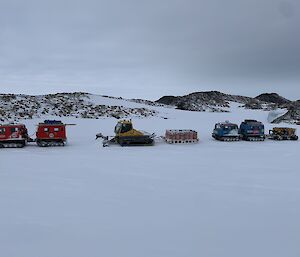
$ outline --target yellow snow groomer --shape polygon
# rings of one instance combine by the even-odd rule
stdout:
[[[146,132],[142,131],[139,131],[133,128],[133,125],[131,120],[120,120],[115,127],[115,131],[114,129],[115,134],[114,141],[118,143],[122,146],[133,145],[152,145],[154,142],[154,134],[150,134]]]

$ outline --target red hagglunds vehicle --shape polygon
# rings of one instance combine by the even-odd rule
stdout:
[[[64,146],[66,142],[67,139],[66,134],[66,124],[62,123],[61,121],[53,120],[46,120],[43,122],[38,124],[38,126],[36,134],[36,141],[37,145],[42,147],[51,146]]]
[[[1,125],[0,123],[0,148],[20,148],[25,146],[29,138],[28,136],[28,132],[26,126],[23,124],[5,124]]]

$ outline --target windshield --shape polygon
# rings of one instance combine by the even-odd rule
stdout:
[[[122,133],[124,133],[130,131],[132,128],[132,124],[122,124],[121,134]]]
[[[128,123],[118,123],[115,128],[115,133],[125,133],[131,130],[132,128],[132,124]]]
[[[251,129],[254,130],[260,130],[264,128],[261,126],[251,126]]]
[[[238,129],[237,125],[226,125],[222,127],[224,128],[222,129],[227,130],[233,130]]]

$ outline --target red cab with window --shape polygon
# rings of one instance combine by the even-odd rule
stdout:
[[[23,124],[6,124],[4,125],[0,125],[0,147],[23,147],[26,145],[28,138],[28,132],[26,126]]]

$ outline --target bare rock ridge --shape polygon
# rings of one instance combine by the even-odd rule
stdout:
[[[282,105],[292,102],[274,93],[270,94],[263,94],[257,97],[253,98],[244,96],[236,95],[225,94],[217,91],[209,91],[205,92],[198,92],[190,94],[183,96],[165,96],[156,101],[159,103],[172,105],[179,109],[185,110],[196,111],[203,111],[207,110],[220,112],[221,111],[227,111],[226,108],[228,108],[231,102],[240,103],[244,108],[255,109],[260,109],[269,110],[277,108],[281,108]]]
[[[172,105],[179,109],[183,110],[194,111],[202,111],[223,112],[229,112],[226,108],[230,108],[230,102],[234,102],[238,103],[245,104],[251,100],[251,98],[243,96],[232,95],[226,94],[216,91],[210,91],[206,92],[197,92],[193,93],[183,96],[165,96],[156,101],[163,104]]]
[[[231,101],[233,102],[241,104],[240,106],[247,109],[259,109],[269,111],[274,110],[278,108],[287,110],[287,113],[273,121],[275,123],[285,122],[296,123],[300,123],[300,101],[291,101],[281,96],[276,93],[265,93],[253,98],[244,96],[236,95],[225,94],[217,91],[209,91],[205,92],[198,92],[182,96],[163,96],[155,102],[163,104],[171,105],[178,109],[192,111],[202,111],[223,112],[227,112]]]
[[[262,94],[256,97],[255,98],[259,100],[264,102],[277,104],[281,106],[283,105],[287,105],[293,102],[281,96],[276,93],[264,93],[266,94]]]

